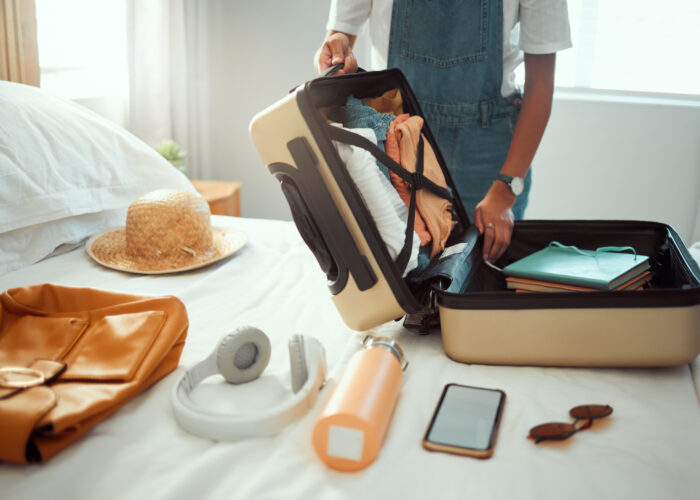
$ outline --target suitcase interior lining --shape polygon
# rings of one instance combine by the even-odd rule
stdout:
[[[606,304],[610,307],[624,306],[619,298],[642,294],[653,297],[661,293],[685,293],[692,303],[700,303],[700,268],[687,254],[678,235],[666,225],[652,222],[608,221],[520,221],[516,223],[509,248],[496,264],[502,267],[548,245],[552,240],[586,249],[612,245],[633,246],[638,253],[649,256],[653,276],[650,290],[621,292],[586,292],[589,296],[598,295],[601,300],[589,301],[589,304]],[[457,221],[446,246],[466,243],[464,252],[446,258],[461,261],[461,282],[453,282],[453,276],[439,275],[426,279],[422,276],[403,280],[415,299],[422,304],[427,304],[429,290],[438,291],[438,301],[459,308],[486,307],[544,308],[542,296],[546,294],[548,303],[559,303],[558,307],[569,307],[580,302],[581,293],[542,293],[520,294],[508,289],[502,273],[485,265],[481,259],[481,238],[477,239],[459,199],[456,195],[455,216]],[[308,84],[308,96],[322,119],[343,120],[336,111],[344,105],[349,95],[361,98],[378,97],[388,90],[400,88],[405,112],[422,115],[420,107],[400,71],[386,70],[379,79],[374,73],[342,75],[314,80]],[[432,145],[452,192],[456,194],[456,189],[427,123],[424,128],[424,135]],[[398,300],[406,291],[394,288]],[[395,269],[383,269],[384,273],[397,273]],[[493,301],[497,296],[501,301],[496,305]]]
[[[664,307],[690,306],[700,304],[700,269],[687,252],[679,236],[668,226],[662,223],[638,221],[610,221],[527,220],[516,222],[510,247],[496,264],[502,267],[546,246],[554,239],[566,245],[575,245],[583,249],[594,249],[606,245],[631,246],[640,254],[649,256],[652,276],[649,288],[638,291],[599,291],[575,293],[559,293],[537,292],[521,294],[507,288],[502,273],[485,265],[478,256],[471,255],[469,275],[462,288],[456,292],[448,292],[444,287],[438,290],[438,304],[455,309],[530,309],[553,308]]]
[[[351,95],[359,99],[378,97],[390,90],[398,88],[401,94],[404,112],[414,115],[423,115],[417,100],[410,90],[409,86],[402,73],[397,70],[388,70],[381,72],[383,76],[379,77],[374,73],[362,73],[321,78],[308,83],[309,95],[315,109],[325,118],[335,121],[343,121],[343,116],[337,111],[345,105],[347,98]],[[447,243],[459,240],[470,225],[469,219],[457,195],[453,203],[454,218],[457,223],[452,233],[452,241]],[[453,193],[457,192],[456,188],[435,140],[426,121],[423,128],[424,136],[432,146],[443,172],[447,185]]]

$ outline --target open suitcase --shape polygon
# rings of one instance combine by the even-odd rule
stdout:
[[[610,245],[633,246],[639,254],[649,255],[653,274],[651,289],[632,291],[602,291],[578,293],[516,293],[506,288],[504,277],[481,260],[481,240],[456,195],[452,211],[456,222],[446,246],[462,249],[448,258],[451,262],[418,286],[405,280],[395,260],[391,258],[366,205],[333,144],[327,118],[352,95],[358,98],[376,97],[389,90],[399,88],[405,112],[422,116],[419,104],[403,74],[398,69],[333,76],[323,76],[299,86],[287,96],[255,116],[250,125],[251,136],[262,162],[279,181],[298,229],[326,274],[333,302],[349,328],[362,331],[405,316],[426,328],[438,312],[445,353],[459,362],[495,364],[574,366],[663,366],[687,363],[700,353],[700,270],[673,228],[661,223],[632,221],[530,220],[516,222],[510,247],[497,264],[503,266],[544,247],[552,240],[589,249]],[[426,122],[422,133],[434,150],[452,194],[457,191]],[[456,287],[450,270],[458,270],[460,279]]]

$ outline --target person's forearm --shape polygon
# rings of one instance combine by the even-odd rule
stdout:
[[[539,55],[525,54],[525,64],[526,76],[522,106],[507,156],[500,173],[515,177],[524,177],[530,166],[541,140],[550,116],[554,86],[554,71],[556,54],[549,54]]]

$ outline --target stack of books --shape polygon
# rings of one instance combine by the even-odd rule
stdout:
[[[610,251],[599,251],[583,250],[573,247],[551,245],[504,267],[507,288],[522,292],[566,292],[583,291],[636,290],[641,289],[652,279],[648,256]]]

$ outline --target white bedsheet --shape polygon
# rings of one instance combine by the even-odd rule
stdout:
[[[170,407],[170,390],[181,369],[156,384],[47,463],[25,467],[0,463],[0,497],[11,499],[173,499],[277,499],[416,498],[687,499],[700,498],[700,408],[689,366],[658,369],[578,369],[466,365],[451,361],[444,355],[439,335],[419,336],[402,328],[401,323],[389,323],[374,332],[397,337],[410,363],[404,378],[404,387],[386,439],[375,464],[358,473],[339,473],[325,467],[314,454],[310,441],[311,428],[334,384],[330,381],[310,414],[275,437],[221,444],[189,435],[176,425]],[[217,379],[197,389],[194,397],[209,407],[234,411],[264,407],[287,395],[289,384],[286,338],[293,332],[317,336],[326,346],[330,375],[335,380],[362,336],[346,328],[331,303],[323,275],[291,222],[215,217],[214,223],[243,229],[250,236],[247,246],[229,260],[199,271],[170,276],[137,276],[108,270],[92,262],[82,248],[0,277],[0,290],[45,282],[148,294],[175,294],[187,305],[191,325],[180,364],[190,365],[208,354],[222,334],[247,323],[266,331],[273,343],[272,359],[264,377],[243,387],[226,386]],[[508,394],[494,457],[482,460],[425,451],[420,442],[443,385],[450,382],[503,389]],[[615,410],[611,417],[561,443],[535,445],[525,438],[531,426],[548,421],[568,421],[568,409],[584,402],[610,404]]]

